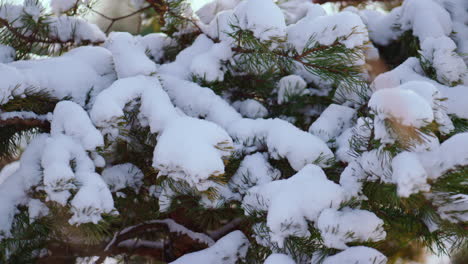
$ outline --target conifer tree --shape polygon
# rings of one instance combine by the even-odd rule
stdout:
[[[151,259],[167,263],[361,263],[394,263],[415,245],[433,253],[451,255],[467,247],[468,201],[468,68],[468,3],[462,0],[407,0],[387,13],[350,6],[337,13],[327,13],[321,5],[304,0],[213,0],[194,12],[187,0],[133,0],[134,12],[113,18],[96,9],[94,0],[51,0],[48,7],[38,0],[26,0],[21,4],[0,2],[0,263],[101,263],[112,258],[125,263],[151,263]],[[112,31],[113,23],[135,15],[141,16],[141,35]],[[90,13],[110,21],[103,30],[85,19]],[[376,60],[389,64],[385,73],[375,72]]]

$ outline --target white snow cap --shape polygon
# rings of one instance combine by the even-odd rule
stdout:
[[[209,51],[198,55],[194,57],[190,67],[191,72],[196,76],[205,80],[209,82],[220,81],[224,81],[224,72],[225,70],[222,64],[222,62],[229,60],[232,56],[232,52],[229,43],[225,42],[213,44]]]
[[[395,184],[397,184],[397,189],[398,195],[404,197],[408,197],[412,194],[421,191],[429,191],[430,187],[427,183],[427,174],[424,168],[421,164],[418,157],[415,153],[407,152],[402,152],[393,158],[392,163],[392,179]]]
[[[237,261],[245,258],[249,245],[249,241],[241,231],[233,231],[220,239],[212,246],[206,249],[184,255],[176,260],[169,264],[183,264],[206,263],[214,263],[233,264],[237,263]]]
[[[123,163],[125,164],[120,164],[109,167],[103,170],[102,175],[103,180],[105,181],[111,191],[114,192],[118,191],[127,187],[134,189],[136,193],[143,183],[143,179],[144,175],[140,169],[134,165],[130,163]]]
[[[468,78],[467,80],[468,71],[467,66],[462,58],[456,52],[457,45],[450,38],[444,36],[436,38],[429,37],[422,41],[421,48],[421,54],[426,61],[430,63],[433,68],[435,69],[438,81],[447,85],[452,86],[452,84],[460,83],[464,83],[468,85]]]
[[[290,75],[288,76],[282,77],[278,83],[278,93],[277,100],[278,104],[280,104],[288,102],[289,98],[293,96],[300,96],[306,94],[306,90],[307,83],[305,82],[303,78],[297,75]]]
[[[56,104],[53,114],[53,118],[51,124],[51,136],[62,134],[68,135],[81,143],[85,150],[95,150],[97,146],[104,146],[104,140],[102,135],[94,126],[85,110],[77,104],[71,101],[62,101]]]
[[[8,63],[13,61],[16,55],[16,53],[14,49],[12,47],[0,44],[0,63]]]
[[[309,235],[307,221],[316,221],[322,210],[332,207],[337,208],[344,199],[344,193],[342,187],[328,180],[322,169],[315,165],[309,164],[291,177],[285,180],[279,180],[264,184],[255,186],[250,189],[243,200],[243,207],[255,210],[268,211],[267,218],[267,225],[271,231],[271,240],[282,247],[285,238],[291,235],[304,237]]]
[[[333,15],[323,16],[307,16],[298,21],[296,24],[289,25],[287,28],[288,42],[292,44],[300,54],[301,53],[312,36],[319,45],[331,45],[336,41],[344,45],[348,48],[352,48],[363,45],[368,41],[368,37],[366,28],[359,16],[350,12],[341,12]]]
[[[259,101],[252,99],[245,99],[247,100],[239,101],[235,101],[232,105],[239,113],[246,117],[251,118],[262,118],[268,115],[268,111]]]
[[[386,233],[383,228],[383,221],[377,217],[374,213],[364,210],[345,208],[339,211],[333,208],[329,208],[322,211],[317,221],[316,225],[320,232],[325,245],[330,248],[343,249],[349,248],[345,243],[352,242],[379,241],[385,239]]]
[[[265,154],[259,153],[254,153],[254,154],[245,156],[245,157],[240,164],[238,169],[235,174],[231,178],[229,183],[232,187],[231,188],[241,194],[245,194],[249,188],[254,187],[252,186],[260,185],[279,179],[281,174],[279,170],[271,166],[267,159]]]
[[[284,37],[286,27],[284,15],[279,7],[271,0],[247,0],[241,2],[235,9],[230,23],[237,25],[242,29],[254,31],[254,36],[262,40],[267,40],[273,37]]]
[[[156,72],[156,64],[147,57],[145,53],[145,47],[139,40],[139,39],[126,32],[111,32],[104,46],[112,52],[112,53],[116,71],[119,78],[124,78],[139,75],[144,75],[148,76]]]
[[[309,132],[320,138],[325,142],[336,139],[343,131],[351,127],[352,121],[356,114],[356,110],[345,106],[335,104],[331,104],[324,110],[320,116],[309,128]],[[334,143],[329,145],[334,146]]]
[[[341,264],[345,263],[360,264],[384,264],[387,262],[387,258],[381,253],[375,249],[363,246],[354,246],[356,247],[351,247],[337,254],[328,257],[324,259],[323,264]]]
[[[296,264],[296,263],[290,256],[283,254],[277,253],[273,253],[265,260],[264,264]]]

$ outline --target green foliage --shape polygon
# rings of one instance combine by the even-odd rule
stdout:
[[[29,217],[27,209],[23,208],[19,212],[15,217],[11,231],[11,237],[3,239],[0,244],[0,263],[34,263],[41,250],[45,247],[47,237],[51,230],[50,227],[50,223],[45,219],[38,219],[31,223]]]

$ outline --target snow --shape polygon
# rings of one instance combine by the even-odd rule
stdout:
[[[365,26],[359,16],[350,12],[341,12],[333,15],[323,16],[307,16],[298,21],[296,24],[289,25],[287,28],[288,42],[294,46],[297,52],[301,53],[306,47],[307,43],[310,43],[309,39],[313,38],[315,43],[322,45],[330,45],[337,42],[342,44],[348,48],[352,48],[363,45],[368,41],[367,31],[365,30]],[[351,34],[352,32],[356,32],[356,34]]]
[[[324,259],[323,264],[338,264],[345,263],[366,264],[384,264],[387,262],[387,258],[381,253],[375,249],[363,246],[354,246],[356,247],[351,247],[337,254],[328,257]]]
[[[365,210],[354,209],[348,208],[344,208],[339,211],[335,209],[330,208],[328,209],[324,209],[319,216],[316,224],[321,234],[324,243],[328,248],[345,249],[349,247],[345,243],[354,242],[377,241],[385,239],[386,233],[383,228],[384,222],[373,213]]]
[[[288,179],[282,180],[278,180],[252,187],[244,198],[242,204],[243,208],[256,211],[267,211],[267,225],[270,230],[271,241],[277,243],[279,247],[283,247],[284,239],[290,235],[304,237],[310,235],[308,229],[307,221],[316,221],[322,211],[327,208],[337,208],[344,199],[344,191],[340,186],[327,179],[326,175],[321,168],[315,165],[307,165],[297,173]]]
[[[0,101],[5,104],[11,97],[23,94],[27,88],[32,87],[38,89],[48,91],[53,97],[62,98],[71,96],[74,102],[84,107],[87,100],[87,94],[91,92],[93,95],[108,86],[113,79],[112,74],[109,70],[111,60],[108,51],[99,47],[81,47],[73,50],[59,57],[36,60],[22,61],[17,61],[6,65],[0,64],[0,76],[9,76],[2,79],[0,86]],[[96,61],[90,59],[90,56],[100,60]]]
[[[0,44],[0,63],[9,63],[13,61],[16,55],[16,53],[15,51],[12,47]]]
[[[435,69],[438,81],[449,86],[455,83],[463,83],[468,84],[467,73],[468,75],[468,70],[466,65],[462,58],[455,52],[456,48],[456,44],[448,37],[442,36],[443,37],[435,38],[429,37],[424,40],[421,45],[421,55],[423,56],[423,60],[427,60],[431,65]]]
[[[268,115],[268,111],[265,106],[262,105],[259,101],[252,99],[245,99],[247,100],[233,102],[232,105],[242,116],[250,118],[262,118]]]
[[[385,89],[379,90],[374,93],[369,101],[369,107],[375,111],[377,120],[394,119],[404,126],[413,126],[419,128],[428,124],[433,121],[434,115],[431,107],[426,100],[416,93],[410,90],[395,88],[393,89]],[[377,134],[376,130],[376,138],[381,138],[381,136]]]
[[[191,73],[190,68],[192,62],[196,56],[210,51],[210,50],[214,44],[205,34],[201,34],[194,41],[191,46],[181,51],[176,57],[175,61],[162,65],[158,70],[158,74],[169,74],[178,77],[182,79],[188,79]]]
[[[352,124],[352,120],[355,116],[357,112],[353,109],[345,106],[335,104],[331,104],[324,110],[320,116],[309,128],[309,132],[313,134],[321,139],[325,142],[329,142],[336,139],[343,131],[349,128]],[[332,146],[335,144],[331,144]]]
[[[286,27],[284,15],[279,7],[271,0],[247,0],[240,2],[234,10],[233,17],[230,23],[237,25],[244,30],[249,30],[253,32],[254,36],[262,40],[267,40],[271,38],[284,37],[286,32],[285,31]],[[257,11],[262,10],[262,13]]]
[[[429,37],[441,37],[450,35],[452,31],[452,24],[450,14],[441,6],[436,1],[430,0],[405,0],[402,6],[401,16],[398,22],[401,26],[403,31],[412,30],[413,34],[419,38],[422,41]]]
[[[126,32],[111,32],[108,37],[104,46],[111,51],[117,74],[119,79],[140,75],[144,75],[148,76],[156,72],[156,64],[147,57],[145,53],[145,46],[136,38]]]
[[[15,161],[4,166],[0,171],[0,185],[9,177],[19,169],[20,163],[17,161]]]
[[[104,140],[102,135],[93,125],[88,115],[81,106],[71,101],[60,101],[55,107],[51,124],[51,137],[61,134],[65,134],[70,136],[79,142],[83,146],[85,150],[95,150],[96,148],[104,145]]]
[[[205,244],[209,246],[213,246],[215,243],[212,238],[208,236],[203,233],[198,233],[191,230],[190,230],[171,219],[165,219],[161,220],[154,220],[146,222],[148,223],[163,223],[167,225],[169,229],[169,231],[175,233],[179,234],[186,235],[192,239],[200,242]]]
[[[299,170],[307,164],[316,162],[322,166],[328,166],[329,159],[333,158],[333,154],[323,141],[307,132],[303,131],[283,120],[277,119],[249,119],[243,118],[225,101],[214,93],[211,89],[201,87],[196,84],[166,75],[161,75],[162,83],[163,87],[167,92],[175,106],[179,107],[185,114],[195,117],[202,117],[206,120],[214,122],[226,130],[235,141],[241,145],[252,145],[256,140],[263,141],[268,146],[269,152],[274,159],[287,158],[293,169]]]
[[[195,12],[200,19],[204,24],[208,24],[213,21],[217,14],[225,10],[231,10],[235,8],[241,0],[215,0],[207,3]]]
[[[153,60],[157,62],[161,60],[164,56],[164,48],[171,46],[175,44],[173,40],[165,34],[163,33],[151,33],[146,35],[139,37],[141,36],[135,36],[144,48],[146,52],[150,55]]]
[[[439,148],[435,148],[431,151],[418,154],[422,165],[425,169],[428,175],[428,179],[436,179],[442,175],[446,172],[459,166],[464,166],[468,165],[468,149],[466,148],[468,140],[468,133],[465,132],[454,135],[442,143]]]
[[[296,263],[290,256],[283,254],[277,253],[273,253],[266,259],[265,260],[264,264],[296,264]]]
[[[104,42],[105,38],[105,34],[94,24],[92,24],[81,18],[77,17],[73,17],[62,15],[62,16],[50,18],[50,25],[49,23],[50,34],[49,32],[50,37],[58,39],[63,42],[72,42],[76,44],[80,44],[84,42],[99,43]]]
[[[307,85],[303,78],[297,75],[287,75],[289,76],[282,77],[278,83],[278,93],[277,102],[278,104],[287,103],[291,97],[295,96],[299,96],[303,95],[307,93],[305,89]]]
[[[293,0],[291,1],[287,1],[279,3],[278,4],[283,12],[286,20],[287,25],[294,24],[305,16],[310,17],[315,17],[327,15],[325,9],[319,4],[315,4],[308,1],[298,0]]]
[[[26,204],[28,201],[27,193],[31,187],[39,184],[41,180],[40,156],[43,150],[43,147],[47,138],[47,135],[37,135],[30,143],[22,155],[19,162],[20,162],[19,168],[11,175],[4,180],[0,186],[0,215],[3,215],[0,218],[0,240],[11,235],[10,230],[14,217],[17,212],[17,206],[21,204]]]
[[[143,183],[143,179],[144,175],[140,169],[134,165],[130,163],[124,163],[105,168],[102,172],[102,177],[108,186],[111,192],[116,192],[123,189],[128,187],[133,189],[137,193]]]
[[[392,169],[393,171],[392,178],[395,184],[397,184],[397,191],[398,195],[404,197],[408,197],[412,194],[421,191],[429,191],[430,187],[427,183],[427,174],[420,162],[417,155],[413,153],[409,152],[402,152],[393,158],[392,163]]]
[[[247,253],[247,250],[249,246],[249,242],[245,236],[241,231],[234,231],[219,239],[216,243],[210,247],[206,249],[184,255],[171,263],[172,264],[181,264],[204,263],[216,263],[233,264],[237,263],[238,259],[244,259]]]
[[[267,159],[266,155],[258,152],[253,154],[245,156],[240,164],[238,169],[235,173],[230,180],[229,184],[233,190],[241,194],[245,194],[249,188],[257,185],[261,185],[278,179],[281,175],[279,170],[271,166]]]
[[[30,221],[31,224],[35,219],[45,216],[49,214],[49,210],[47,206],[39,200],[37,199],[30,199],[28,203],[28,213]]]
[[[220,127],[213,123],[198,119],[187,117],[182,117],[171,122],[165,129],[164,133],[158,138],[158,142],[154,151],[153,160],[153,167],[159,170],[159,175],[167,175],[172,178],[177,180],[181,179],[186,181],[189,185],[201,191],[207,190],[210,187],[216,187],[216,183],[209,180],[210,177],[224,174],[224,159],[229,156],[233,148],[231,139],[227,133]]]
[[[190,71],[196,76],[205,80],[209,82],[220,81],[224,81],[224,72],[222,62],[229,60],[232,56],[232,52],[230,47],[227,42],[220,42],[222,43],[217,43],[212,46],[209,51],[198,55],[194,57],[192,62],[190,66]]]
[[[373,89],[380,89],[396,87],[402,84],[412,81],[422,81],[430,83],[438,89],[440,93],[440,98],[446,98],[441,103],[442,107],[447,114],[453,114],[461,118],[468,119],[468,109],[465,103],[468,98],[467,86],[463,85],[458,85],[453,87],[449,87],[441,84],[424,76],[424,74],[419,62],[416,58],[411,57],[397,67],[392,70],[379,75],[372,84]]]

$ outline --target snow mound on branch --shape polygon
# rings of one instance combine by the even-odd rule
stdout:
[[[295,23],[301,19],[306,16],[311,17],[325,16],[327,14],[324,8],[319,4],[315,4],[309,1],[297,0],[289,0],[291,1],[282,2],[278,4],[282,10],[284,14],[286,21],[287,25]]]
[[[432,179],[436,179],[442,175],[446,172],[459,166],[464,166],[468,165],[468,149],[467,147],[468,133],[464,133],[460,133],[453,136],[448,139],[441,144],[440,143],[440,147],[433,149],[432,151],[420,153],[419,156],[420,160],[428,175],[428,178]]]
[[[87,93],[93,95],[99,92],[109,85],[113,79],[113,75],[111,71],[111,55],[106,49],[98,47],[81,47],[73,50],[59,57],[38,60],[22,61],[17,61],[6,65],[0,64],[0,76],[6,76],[0,85],[0,102],[5,103],[11,99],[11,96],[18,96],[25,93],[26,90],[31,87],[49,92],[53,97],[62,98],[71,96],[74,102],[82,106],[87,102]],[[95,59],[99,58],[99,61],[89,59],[93,55]]]
[[[424,72],[421,67],[419,60],[417,58],[411,57],[397,67],[392,70],[379,75],[372,84],[372,87],[377,90],[387,88],[392,88],[411,81],[423,81],[436,87],[440,94],[435,94],[435,98],[442,102],[440,104],[442,109],[438,110],[442,113],[449,114],[453,114],[461,118],[468,119],[468,109],[466,106],[466,102],[468,99],[468,87],[464,85],[459,85],[452,87],[446,86],[424,76]],[[452,122],[446,119],[449,117],[442,117],[446,120],[437,120],[438,123],[445,126]],[[441,100],[439,99],[445,98],[445,100]]]
[[[62,15],[62,16],[50,18],[50,22],[49,26],[50,32],[50,37],[58,39],[63,42],[70,42],[72,41],[76,44],[80,44],[84,42],[99,43],[103,42],[106,38],[105,34],[94,24],[89,23],[85,20],[81,18],[77,17],[73,17]]]
[[[278,104],[280,104],[285,103],[289,101],[290,97],[295,96],[300,96],[305,94],[307,90],[305,90],[307,85],[303,78],[297,75],[287,75],[289,76],[282,77],[278,83],[278,93],[277,100]]]
[[[51,125],[51,136],[53,137],[60,134],[65,134],[70,136],[79,142],[85,150],[93,150],[100,146],[104,146],[104,140],[102,134],[95,128],[84,109],[74,102],[68,101],[62,101],[56,104],[53,114],[53,121]]]
[[[412,31],[414,36],[418,37],[421,42],[430,37],[436,38],[444,36],[449,36],[453,30],[453,27],[450,15],[445,8],[436,1],[432,0],[405,0],[402,6],[392,9],[388,14],[384,14],[378,11],[370,10],[357,11],[367,25],[372,41],[380,45],[387,45],[401,36],[405,31]]]
[[[9,63],[13,61],[15,57],[16,52],[15,51],[12,47],[0,44],[0,63]]]
[[[35,137],[30,143],[22,155],[19,164],[19,168],[8,177],[0,185],[0,215],[3,215],[0,218],[0,240],[11,235],[10,231],[15,214],[18,212],[17,207],[19,205],[27,205],[29,199],[27,194],[32,187],[38,185],[41,180],[41,174],[40,157],[47,139],[47,135],[42,134]]]
[[[230,47],[227,42],[223,42],[219,43],[213,44],[209,51],[201,54],[194,57],[190,67],[191,72],[196,76],[205,80],[209,82],[220,81],[224,81],[224,71],[223,67],[222,62],[229,60],[232,56],[232,52]]]
[[[143,179],[144,175],[140,169],[134,165],[130,163],[120,164],[116,165],[106,168],[102,171],[102,177],[108,186],[111,192],[115,192],[123,189],[128,187],[133,189],[137,192],[143,183]]]
[[[309,132],[320,138],[325,142],[329,142],[335,139],[345,130],[351,127],[351,122],[356,114],[356,110],[345,106],[335,104],[331,104],[324,110],[320,116],[309,128]],[[328,143],[333,146],[334,144]]]
[[[271,166],[267,159],[265,154],[260,153],[256,153],[254,154],[245,156],[245,157],[240,164],[238,169],[231,179],[229,183],[232,187],[231,188],[241,194],[245,194],[249,188],[254,187],[252,186],[260,185],[279,179],[281,174],[279,170]]]
[[[71,195],[70,190],[79,189],[71,201],[73,217],[68,221],[72,224],[77,223],[77,224],[89,222],[97,223],[101,218],[101,213],[110,213],[114,208],[112,196],[101,176],[95,173],[94,163],[80,144],[71,138],[62,134],[48,138],[42,156],[41,161],[44,176],[43,181],[44,185],[44,189],[47,194],[47,199],[58,203],[65,206]],[[73,160],[74,168],[70,165]]]
[[[268,115],[268,111],[261,103],[256,100],[252,99],[246,99],[246,100],[234,102],[232,105],[239,113],[246,117],[251,118],[260,118],[264,117]]]
[[[285,36],[286,25],[284,16],[280,8],[271,0],[247,0],[241,2],[235,9],[231,20],[231,24],[238,25],[241,29],[253,31],[254,36],[262,40],[267,40],[274,37],[281,37]]]
[[[145,47],[139,40],[139,39],[126,32],[112,32],[106,40],[105,47],[110,50],[113,56],[116,71],[119,79],[129,77],[140,75],[144,75],[148,76],[156,72],[156,64],[147,57],[145,53]]]
[[[169,175],[171,178],[184,180],[192,186],[201,191],[207,190],[210,186],[216,188],[217,184],[209,180],[210,177],[224,175],[224,159],[230,155],[233,148],[231,139],[227,133],[220,127],[213,123],[198,119],[188,117],[184,117],[172,121],[165,129],[164,133],[158,138],[158,142],[154,151],[153,166],[160,171],[159,175]]]
[[[240,0],[214,0],[204,5],[199,9],[195,12],[200,19],[204,24],[208,24],[213,21],[213,20],[216,16],[218,14],[222,11],[227,10],[231,10],[235,8],[240,2]]]
[[[137,76],[118,80],[110,87],[99,94],[91,112],[91,116],[96,125],[102,128],[104,133],[108,132],[114,136],[118,136],[118,128],[113,126],[124,114],[124,108],[127,103],[141,97],[141,105],[138,119],[142,125],[148,125],[153,133],[159,133],[158,142],[154,150],[153,161],[153,166],[159,170],[159,175],[167,175],[176,180],[183,180],[199,190],[205,190],[211,187],[216,187],[216,183],[207,179],[212,176],[218,176],[224,173],[224,159],[231,154],[233,147],[232,139],[221,127],[208,121],[184,116],[173,106],[169,98],[156,77]]]
[[[273,253],[266,259],[265,260],[264,264],[296,264],[296,263],[290,256],[283,254],[277,253]]]
[[[328,179],[322,169],[315,165],[311,165],[306,166],[290,178],[285,180],[279,180],[264,184],[252,187],[244,198],[242,204],[243,208],[249,211],[267,211],[267,225],[270,229],[271,241],[278,243],[279,247],[283,247],[284,239],[291,235],[296,236],[305,237],[309,236],[308,226],[307,221],[316,221],[322,211],[327,208],[337,208],[344,199],[344,192],[341,186],[334,183]]]
[[[219,125],[224,128],[239,145],[251,146],[261,142],[265,142],[272,157],[276,159],[287,158],[293,169],[299,170],[307,164],[315,163],[325,167],[329,165],[329,160],[333,158],[333,153],[323,141],[311,134],[301,130],[286,121],[278,119],[250,119],[242,118],[240,114],[233,109],[230,105],[210,89],[201,87],[194,83],[183,80],[166,75],[161,75],[162,84],[176,106],[182,109],[185,114],[195,117],[202,117]]]
[[[340,264],[344,263],[363,264],[384,264],[387,262],[387,258],[381,253],[375,249],[363,246],[354,246],[356,247],[351,247],[337,254],[328,257],[324,259],[323,264]],[[316,263],[313,260],[312,263]]]
[[[456,45],[450,38],[443,36],[442,37],[436,38],[429,37],[424,40],[421,45],[421,54],[426,61],[434,68],[439,82],[446,84],[450,86],[454,83],[463,83],[468,84],[467,74],[468,75],[467,66],[461,57],[455,53]]]
[[[186,48],[177,54],[175,61],[165,64],[164,64],[158,69],[158,73],[163,74],[168,74],[177,77],[181,79],[189,79],[191,71],[190,67],[194,58],[204,53],[209,53],[214,44],[213,41],[203,34],[200,34],[195,40],[192,45]]]
[[[181,264],[204,263],[212,263],[235,264],[240,259],[244,259],[247,253],[247,250],[249,246],[249,241],[241,231],[234,231],[219,239],[216,243],[210,247],[206,249],[184,255],[171,263],[172,264]]]
[[[136,36],[137,39],[141,44],[144,48],[145,51],[149,53],[153,60],[157,62],[161,60],[164,56],[164,48],[167,47],[171,46],[175,44],[175,41],[168,36],[164,33],[152,33],[142,36]]]
[[[413,126],[419,128],[433,121],[434,117],[431,105],[428,104],[427,101],[415,92],[410,90],[397,88],[385,89],[376,91],[372,96],[369,102],[369,107],[374,110],[379,120],[391,119],[395,119],[403,125],[406,126]],[[375,138],[379,138],[377,134]]]
[[[421,191],[429,191],[430,187],[427,183],[427,174],[424,168],[420,162],[418,157],[415,153],[407,152],[402,152],[395,156],[392,160],[392,178],[393,182],[397,185],[397,191],[398,195],[404,197],[408,197],[412,194]]]
[[[296,23],[287,27],[288,42],[292,44],[300,54],[309,42],[310,45],[310,39],[313,38],[314,42],[320,45],[331,45],[336,42],[343,44],[348,48],[352,48],[363,45],[368,41],[368,37],[366,28],[359,16],[350,12],[341,12],[333,15],[323,16],[307,16],[303,18]]]
[[[318,218],[316,226],[319,229],[325,245],[330,248],[343,249],[349,248],[345,243],[354,242],[377,241],[385,239],[386,233],[383,228],[383,221],[377,217],[374,213],[364,210],[346,208],[339,210],[329,208],[322,211]]]

